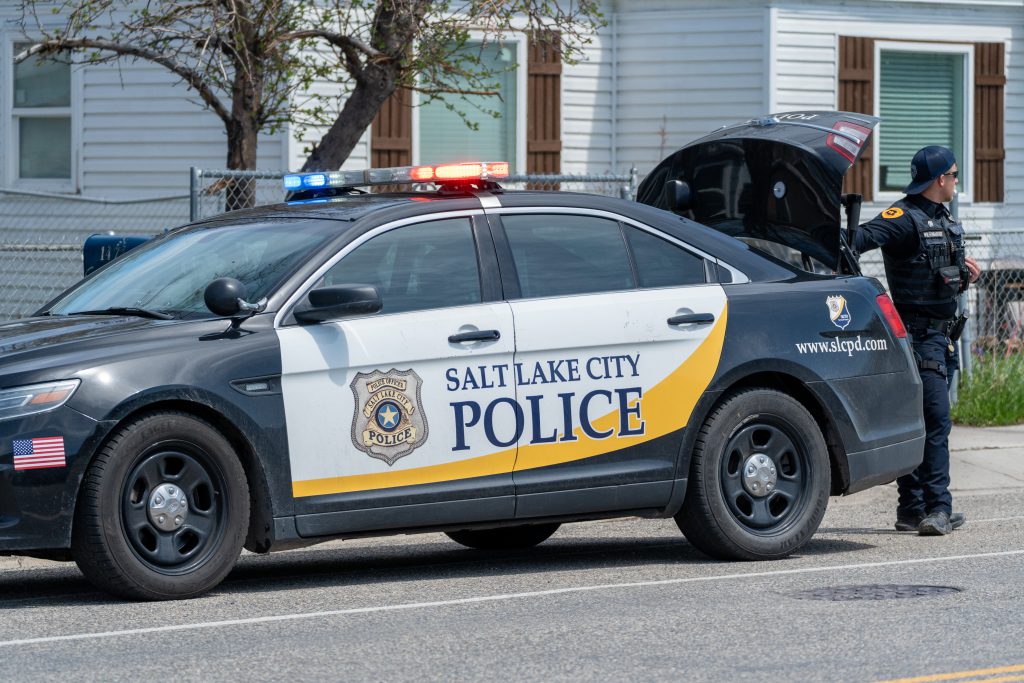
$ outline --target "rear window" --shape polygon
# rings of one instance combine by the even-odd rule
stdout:
[[[625,243],[617,221],[597,217],[556,214],[507,215],[502,217],[518,275],[522,296],[526,298],[545,297],[633,289],[635,284]]]
[[[624,226],[624,230],[633,253],[641,288],[652,288],[680,286],[705,283],[706,276],[703,258],[652,234],[631,226]]]

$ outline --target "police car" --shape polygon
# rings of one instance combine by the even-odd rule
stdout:
[[[135,599],[187,598],[215,587],[229,572],[243,547],[259,553],[343,538],[437,530],[475,550],[522,548],[540,544],[565,522],[625,516],[674,517],[691,544],[717,558],[754,560],[786,557],[806,543],[820,524],[829,496],[853,493],[915,469],[924,448],[920,384],[900,319],[878,281],[859,276],[844,251],[840,190],[842,177],[863,146],[876,120],[849,113],[807,112],[761,119],[718,131],[669,157],[644,181],[638,202],[582,194],[501,190],[507,163],[476,163],[292,175],[284,179],[290,202],[217,217],[167,232],[108,263],[27,319],[0,325],[0,553],[74,560],[96,586]],[[430,191],[372,192],[371,186],[432,183]]]

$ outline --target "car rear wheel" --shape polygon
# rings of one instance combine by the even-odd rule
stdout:
[[[816,421],[798,401],[780,391],[753,388],[731,396],[716,409],[701,428],[692,457],[687,492],[682,509],[676,516],[677,524],[691,543],[706,554],[719,559],[758,560],[776,559],[788,556],[808,541],[817,529],[826,509],[830,487],[830,470],[826,444]]]
[[[554,523],[504,527],[489,529],[455,531],[445,533],[448,537],[460,544],[467,547],[480,550],[502,550],[523,549],[535,546],[547,540],[561,525]]]
[[[83,574],[101,589],[125,598],[151,600],[194,598],[218,585],[234,565],[242,547],[248,522],[248,488],[242,468],[228,440],[209,423],[185,413],[163,412],[141,416],[118,431],[90,464],[81,486],[72,535],[72,553]]]

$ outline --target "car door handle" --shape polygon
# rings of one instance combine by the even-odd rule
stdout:
[[[474,330],[465,332],[453,334],[448,337],[448,341],[453,344],[460,343],[482,341],[495,341],[500,339],[500,332],[497,330]]]
[[[713,323],[715,319],[714,315],[710,313],[693,313],[678,315],[668,318],[667,322],[669,325],[700,324],[706,324]]]

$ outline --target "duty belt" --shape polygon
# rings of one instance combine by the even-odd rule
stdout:
[[[936,371],[943,377],[947,377],[947,369],[946,364],[938,361],[928,360],[918,360],[917,362],[919,369]]]
[[[945,336],[949,337],[956,323],[956,319],[940,319],[925,317],[916,317],[909,317],[904,320],[905,327],[913,333],[915,331],[919,333],[926,330],[935,330],[940,332]]]

